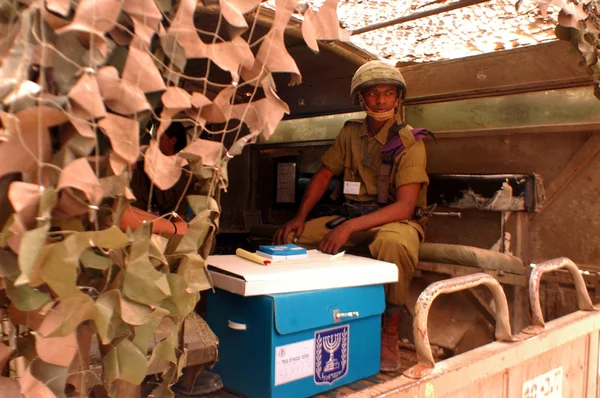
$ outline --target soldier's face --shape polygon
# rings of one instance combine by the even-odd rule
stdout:
[[[177,137],[170,137],[165,133],[163,133],[160,137],[159,144],[159,148],[163,154],[170,156],[175,154],[175,145],[177,141]]]
[[[367,107],[374,112],[386,112],[394,108],[398,99],[398,89],[395,85],[387,84],[382,84],[369,87],[362,91],[362,96]]]

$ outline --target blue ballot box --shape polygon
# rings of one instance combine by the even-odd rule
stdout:
[[[222,378],[225,388],[250,398],[292,397],[307,397],[379,373],[381,318],[385,305],[383,283],[394,282],[397,277],[396,265],[351,255],[332,263],[320,257],[311,262],[266,267],[237,259],[232,256],[210,256],[208,263],[217,289],[207,297],[207,322],[219,339],[219,361],[214,369]],[[320,286],[319,290],[309,290],[311,283],[319,285],[318,280],[325,275],[331,279],[333,274],[330,268],[336,269],[342,284],[351,285],[346,287],[339,286],[340,282],[329,281],[333,289]],[[268,283],[282,279],[281,273],[288,274],[287,278],[295,279],[299,288],[294,292],[278,292],[280,283]],[[244,275],[254,275],[247,280]],[[250,291],[253,295],[242,295]]]

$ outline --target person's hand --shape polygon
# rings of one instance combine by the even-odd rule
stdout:
[[[296,217],[278,229],[275,234],[273,238],[273,244],[284,244],[288,243],[287,240],[290,233],[294,232],[293,242],[296,242],[302,234],[304,230],[305,226],[305,220],[301,218]]]
[[[348,227],[346,223],[343,223],[326,234],[320,244],[319,248],[323,253],[332,254],[337,254],[342,246],[347,242],[351,234],[351,231]]]

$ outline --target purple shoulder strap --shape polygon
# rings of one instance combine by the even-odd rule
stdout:
[[[382,158],[385,161],[391,161],[401,154],[405,147],[400,138],[400,136],[396,135],[388,141],[381,150]],[[427,129],[421,128],[417,128],[410,130],[415,140],[421,140],[426,137],[428,133]]]

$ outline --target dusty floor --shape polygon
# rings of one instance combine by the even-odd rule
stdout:
[[[402,368],[398,372],[385,373],[381,373],[338,388],[325,393],[314,396],[313,398],[326,398],[343,397],[350,393],[356,392],[387,381],[393,378],[400,376],[404,371],[417,363],[415,352],[401,348],[402,359],[403,358]],[[241,396],[223,389],[214,393],[202,395],[190,395],[176,394],[174,398],[188,398],[192,397],[197,398],[244,398]],[[147,383],[142,386],[142,397],[147,398],[153,387],[152,383]]]

